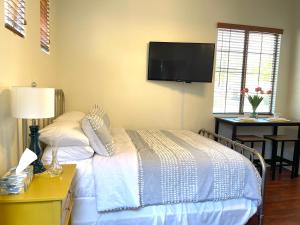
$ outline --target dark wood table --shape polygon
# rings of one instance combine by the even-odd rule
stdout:
[[[277,121],[270,121],[266,118],[259,118],[254,121],[249,122],[241,121],[237,118],[219,117],[215,117],[215,133],[218,134],[219,132],[220,125],[221,123],[226,124],[228,124],[232,126],[232,131],[231,138],[232,140],[236,140],[237,132],[237,127],[272,127],[273,131],[272,135],[277,135],[279,126],[280,127],[298,127],[298,139],[300,139],[300,122],[296,121],[283,121],[285,122]],[[295,149],[297,149],[295,156],[296,156],[296,162],[295,166],[294,175],[296,177],[298,176],[299,162],[299,158],[300,146],[298,141]],[[274,164],[270,166],[274,167]]]

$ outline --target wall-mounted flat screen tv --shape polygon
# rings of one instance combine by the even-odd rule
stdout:
[[[212,82],[212,77],[214,61],[215,43],[186,43],[164,42],[150,42],[149,45],[148,68],[148,80],[178,81],[187,82]]]

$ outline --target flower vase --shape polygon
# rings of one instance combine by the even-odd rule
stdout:
[[[252,107],[252,112],[250,114],[250,118],[254,118],[257,119],[258,117],[258,113],[256,111],[259,105],[259,104],[256,106],[251,105]]]
[[[257,119],[258,117],[258,113],[255,111],[254,111],[250,113],[250,118],[254,118]]]

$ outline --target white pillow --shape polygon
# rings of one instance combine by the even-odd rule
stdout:
[[[53,146],[59,147],[72,146],[89,146],[89,141],[85,134],[83,132],[81,128],[80,123],[76,122],[68,121],[61,121],[53,123],[48,126],[47,126],[41,130],[40,131],[40,141],[41,141],[48,145]]]
[[[99,138],[98,137],[92,127],[87,117],[86,117],[82,119],[81,123],[82,129],[87,137],[88,137],[89,141],[90,144],[94,151],[100,155],[107,156],[109,156],[109,154]]]
[[[67,121],[80,122],[85,115],[85,113],[78,111],[69,111],[71,112],[67,112],[56,118],[54,121],[55,122],[63,121]]]
[[[74,161],[87,159],[92,157],[94,153],[93,149],[91,147],[87,146],[79,146],[59,147],[55,147],[47,146],[44,151],[42,159],[46,164],[50,164],[52,160],[52,152],[53,148],[57,148],[57,158],[59,162]]]

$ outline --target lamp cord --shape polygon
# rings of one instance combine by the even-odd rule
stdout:
[[[185,109],[184,111],[185,105],[185,82],[182,82],[182,94],[181,109],[181,127],[182,131],[184,128],[185,123],[184,125],[184,119]]]

